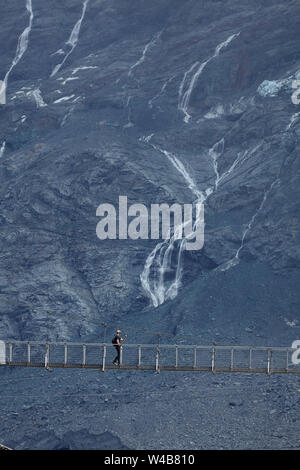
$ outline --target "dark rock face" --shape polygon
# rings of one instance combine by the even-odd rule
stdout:
[[[15,444],[14,450],[20,450],[28,448],[35,450],[43,450],[47,449],[58,450],[104,450],[109,449],[124,450],[129,449],[123,445],[119,439],[108,432],[96,435],[91,434],[88,430],[81,429],[83,430],[75,432],[70,431],[62,436],[58,435],[54,432],[40,432],[36,435],[34,435],[29,439],[22,443],[22,446]]]
[[[299,236],[299,162],[300,106],[292,101],[294,80],[300,80],[300,54],[299,45],[300,9],[297,1],[229,0],[225,1],[197,0],[101,0],[52,2],[12,0],[2,7],[0,34],[1,52],[0,79],[6,79],[6,105],[0,105],[0,338],[98,341],[102,332],[99,323],[104,320],[130,326],[190,335],[197,332],[198,339],[232,344],[243,343],[289,346],[299,333],[299,293],[298,286],[300,259]],[[127,195],[129,203],[193,203],[195,196],[182,172],[167,155],[178,158],[200,193],[205,194],[205,244],[201,251],[183,251],[182,282],[176,299],[165,298],[158,308],[153,307],[140,279],[148,256],[158,243],[154,240],[99,240],[96,235],[96,208],[102,203],[118,204],[119,195]],[[173,281],[176,274],[178,249],[174,251],[166,277]],[[153,263],[149,277],[151,283],[158,270]],[[166,443],[153,440],[162,448]]]

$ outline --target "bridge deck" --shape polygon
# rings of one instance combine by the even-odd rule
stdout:
[[[144,345],[130,344],[123,345],[121,351],[121,366],[112,365],[116,352],[113,344],[90,343],[84,344],[78,343],[7,341],[0,341],[0,366],[26,367],[67,368],[94,369],[103,371],[108,370],[131,370],[170,371],[217,372],[264,373],[296,374],[300,373],[300,364],[295,363],[294,357],[296,349],[289,348],[257,347],[245,346],[209,346],[187,345],[159,345],[148,344]]]

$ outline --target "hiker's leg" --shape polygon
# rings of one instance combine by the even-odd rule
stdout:
[[[119,358],[119,351],[117,346],[114,346],[117,352],[117,355],[113,361],[113,363],[114,363],[118,362]]]

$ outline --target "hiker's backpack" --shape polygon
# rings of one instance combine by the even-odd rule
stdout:
[[[112,340],[112,344],[117,344],[117,336],[115,336]]]

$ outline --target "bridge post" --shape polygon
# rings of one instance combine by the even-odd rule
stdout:
[[[270,377],[271,373],[271,365],[272,353],[272,349],[268,349],[267,365],[267,373]]]
[[[64,345],[64,367],[68,366],[67,365],[67,359],[68,351],[67,347],[68,349],[66,342]]]
[[[27,365],[29,365],[31,361],[31,352],[30,347],[30,343],[28,340],[27,347]]]
[[[4,341],[0,341],[0,364],[4,365],[5,363],[6,365],[6,343]]]
[[[102,368],[102,372],[106,371],[105,370],[106,354],[106,347],[104,344],[103,351],[103,355]]]
[[[49,357],[50,347],[48,343],[46,343],[45,361],[45,369],[49,371]]]
[[[215,358],[216,352],[215,348],[212,348],[212,361],[211,368],[213,373],[215,373]]]
[[[157,347],[156,354],[156,372],[159,373],[160,373],[159,364],[159,358],[160,352],[159,347]]]
[[[13,358],[12,349],[12,343],[9,343],[9,364],[13,363],[12,362],[12,356]]]
[[[179,367],[178,366],[178,348],[176,345],[175,354],[175,368]]]
[[[286,372],[288,372],[289,368],[289,351],[287,348],[286,353]]]
[[[197,364],[197,349],[195,346],[194,351],[194,357],[193,368],[196,368]]]
[[[250,348],[249,353],[249,368],[251,371],[252,367],[252,348]]]
[[[138,367],[141,367],[141,347],[142,346],[138,345]]]
[[[86,364],[86,346],[84,343],[82,353],[82,366],[83,368]]]
[[[231,357],[230,370],[233,371],[234,365],[234,348],[232,348],[231,351]]]

